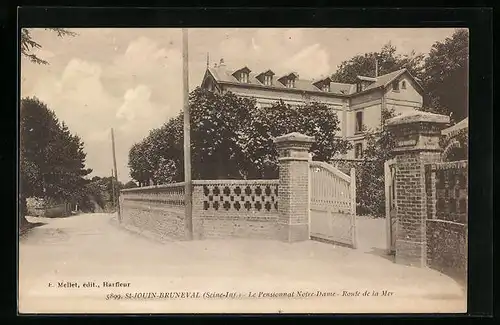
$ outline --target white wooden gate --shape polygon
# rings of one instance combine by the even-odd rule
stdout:
[[[395,161],[396,160],[392,159],[385,162],[384,166],[385,184],[385,194],[386,216],[386,225],[387,247],[387,253],[391,255],[395,255],[395,249],[397,229],[397,211],[396,200],[395,177],[396,169]]]
[[[348,247],[357,248],[356,225],[355,173],[353,168],[350,176],[342,172],[333,166],[323,162],[310,161],[310,235],[311,239],[348,246]]]

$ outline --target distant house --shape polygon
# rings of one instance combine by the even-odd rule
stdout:
[[[400,70],[374,78],[362,76],[358,76],[358,82],[354,84],[337,83],[332,81],[329,77],[313,80],[302,79],[297,73],[292,72],[278,76],[270,69],[262,71],[253,71],[247,66],[234,70],[228,69],[222,59],[219,65],[207,68],[201,84],[201,88],[220,93],[229,91],[241,97],[254,97],[259,107],[270,106],[279,100],[291,105],[298,105],[310,102],[319,102],[327,105],[337,112],[341,129],[340,136],[349,141],[353,144],[353,149],[345,155],[337,158],[346,159],[362,159],[364,150],[366,146],[365,135],[365,126],[368,130],[380,127],[383,122],[381,116],[382,109],[394,109],[396,113],[403,113],[412,110],[421,109],[423,102],[423,89],[419,82],[405,69]]]

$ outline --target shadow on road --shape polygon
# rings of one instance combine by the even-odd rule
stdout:
[[[19,234],[20,237],[22,237],[26,236],[29,232],[31,230],[34,228],[36,228],[48,224],[44,222],[30,222],[28,221],[20,227]]]
[[[365,253],[381,257],[389,261],[394,262],[395,260],[395,256],[393,255],[389,255],[385,249],[373,247],[372,246],[371,251],[368,251]]]

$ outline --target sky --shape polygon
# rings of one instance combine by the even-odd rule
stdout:
[[[80,136],[85,145],[86,166],[93,169],[91,176],[109,176],[113,167],[111,136],[110,128],[114,129],[118,178],[122,182],[129,182],[128,152],[132,145],[146,137],[151,129],[159,127],[182,110],[182,31],[177,28],[87,28],[71,30],[78,34],[74,37],[59,38],[55,33],[41,29],[32,29],[32,37],[43,47],[35,52],[42,59],[49,61],[49,65],[38,65],[21,58],[21,97],[36,96],[55,112],[59,119],[65,122],[73,133]],[[253,72],[271,69],[278,75],[293,71],[306,79],[315,79],[334,73],[340,63],[356,55],[379,50],[390,41],[401,55],[413,51],[427,54],[434,43],[452,35],[454,29],[402,29],[356,29],[336,28],[292,29],[246,28],[197,28],[188,30],[189,38],[189,79],[190,91],[200,85],[206,68],[208,52],[211,67],[222,58],[230,70],[248,66]]]

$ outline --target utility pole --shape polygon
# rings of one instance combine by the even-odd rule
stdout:
[[[375,63],[375,78],[379,77],[378,76],[378,59],[376,54],[374,55]]]
[[[115,194],[116,196],[115,192],[114,179],[114,171],[115,170],[111,169],[111,182],[112,192],[111,201],[113,204],[114,206],[115,202]]]
[[[118,200],[119,195],[119,191],[116,191],[116,195],[115,192],[115,184],[117,184],[118,180],[117,175],[116,158],[115,151],[115,147],[114,132],[113,128],[111,128],[112,146],[113,160],[114,172],[114,176],[112,173],[113,185],[113,191],[114,195],[113,200],[114,205],[117,209],[118,216],[118,220],[121,221],[120,209],[119,204],[119,198]]]
[[[185,224],[186,236],[188,240],[192,240],[193,236],[192,219],[192,191],[191,168],[191,158],[190,135],[190,122],[189,99],[189,86],[188,63],[188,32],[186,28],[182,28],[183,62],[183,87],[184,121],[184,171],[185,193]]]

